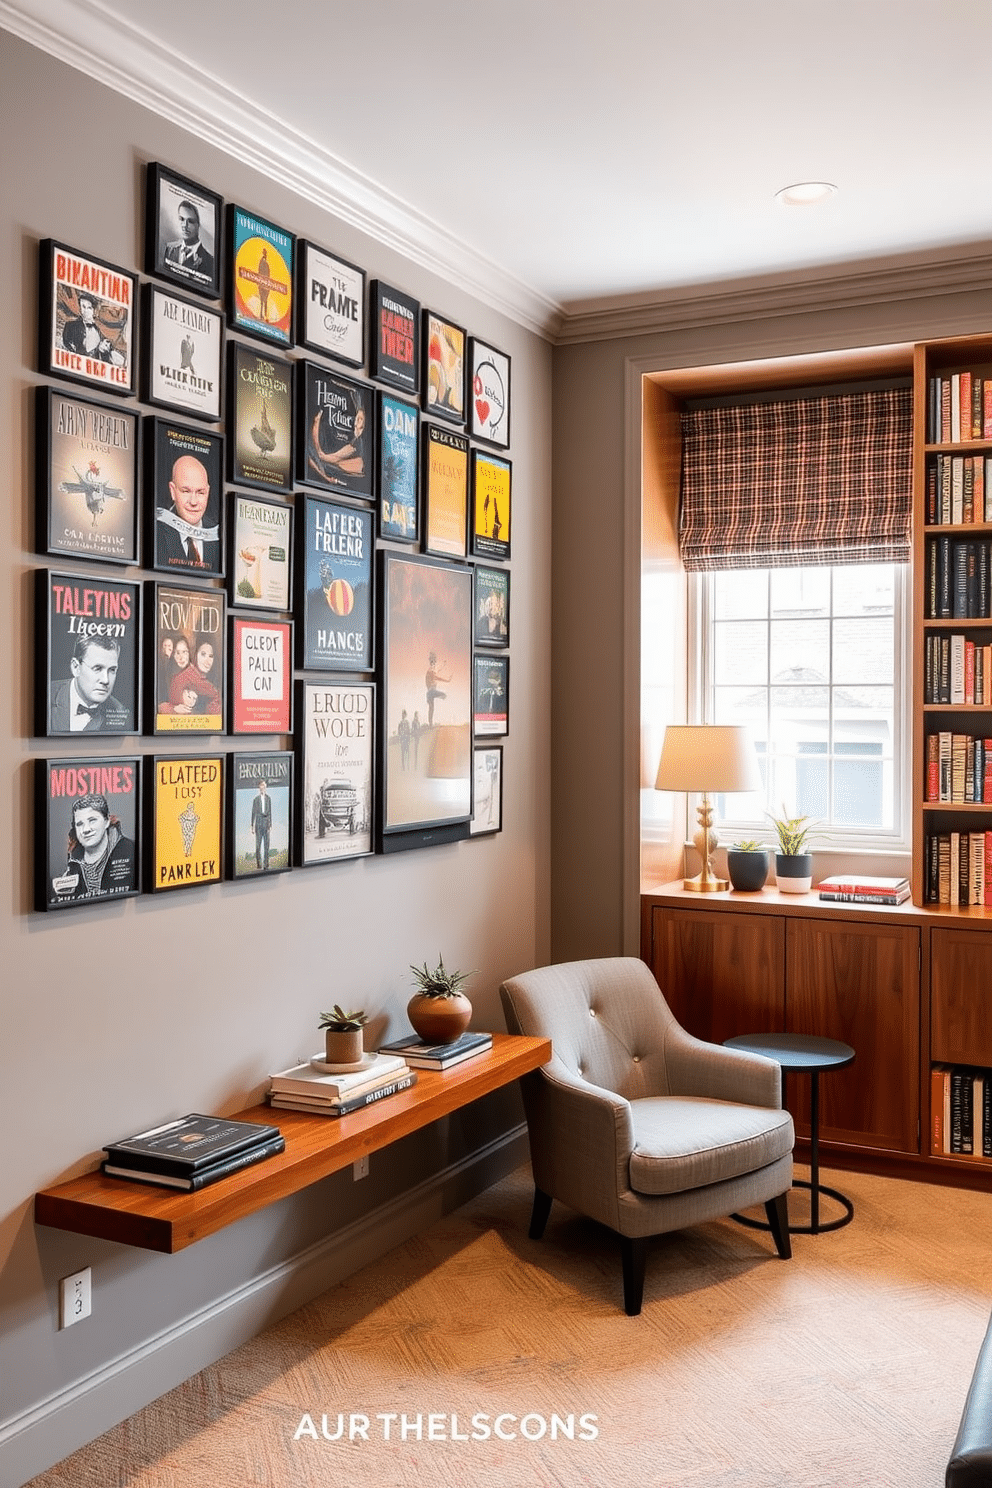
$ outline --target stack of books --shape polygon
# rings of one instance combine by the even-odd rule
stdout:
[[[492,1046],[492,1034],[479,1032],[466,1032],[453,1042],[446,1044],[431,1044],[421,1041],[415,1034],[383,1045],[380,1052],[400,1054],[408,1065],[418,1068],[443,1070],[487,1052]]]
[[[194,1191],[284,1150],[285,1142],[277,1127],[192,1113],[182,1118],[124,1139],[104,1148],[106,1156],[100,1171],[111,1176],[188,1191]]]
[[[269,1103],[275,1107],[337,1117],[344,1116],[409,1088],[416,1083],[417,1077],[401,1056],[381,1053],[366,1055],[359,1069],[346,1073],[330,1073],[317,1055],[308,1063],[300,1064],[270,1077]]]
[[[838,875],[823,879],[818,887],[820,900],[887,905],[898,905],[909,899],[911,891],[909,881],[905,878],[865,875]]]
[[[936,1063],[931,1070],[931,1122],[932,1134],[931,1151],[933,1155],[955,1154],[992,1158],[992,1071]]]

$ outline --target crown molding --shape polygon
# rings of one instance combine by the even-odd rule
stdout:
[[[389,192],[323,147],[170,49],[135,24],[110,11],[97,0],[0,0],[0,27],[230,155],[446,280],[529,330],[550,340],[561,324],[561,306],[515,277],[408,203]]]

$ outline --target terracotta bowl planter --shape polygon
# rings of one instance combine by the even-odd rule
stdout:
[[[417,993],[407,1004],[407,1015],[413,1028],[423,1042],[435,1044],[453,1043],[467,1029],[472,1013],[472,1004],[461,992],[449,997],[430,997]]]

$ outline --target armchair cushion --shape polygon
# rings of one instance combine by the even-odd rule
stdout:
[[[635,1143],[629,1161],[629,1187],[643,1195],[676,1194],[745,1175],[791,1154],[793,1143],[793,1123],[788,1111],[693,1097],[657,1097],[630,1101]]]

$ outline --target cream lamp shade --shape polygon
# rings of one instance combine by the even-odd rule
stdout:
[[[715,877],[710,868],[710,854],[716,838],[712,831],[712,807],[708,797],[713,793],[734,793],[761,790],[762,782],[755,749],[747,728],[739,726],[711,725],[669,725],[665,732],[655,785],[658,790],[702,794],[702,800],[697,812],[699,827],[694,840],[700,852],[703,868],[697,878],[684,880],[684,888],[696,892],[715,892],[727,889],[727,881]]]

